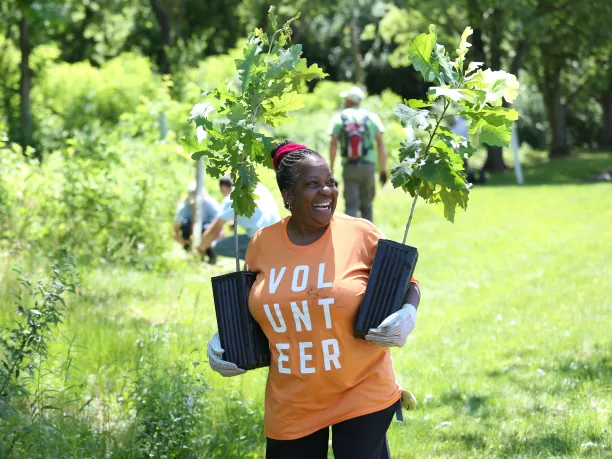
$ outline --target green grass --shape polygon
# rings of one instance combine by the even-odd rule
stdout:
[[[575,159],[548,164],[531,161],[524,167],[528,186],[476,186],[472,192],[467,213],[460,212],[454,225],[444,221],[437,211],[419,202],[408,242],[419,248],[420,258],[417,273],[423,294],[417,328],[405,347],[393,352],[398,380],[417,395],[418,410],[407,414],[405,424],[392,423],[390,441],[394,458],[431,457],[608,457],[612,456],[612,299],[609,291],[612,286],[612,187],[609,183],[585,184],[583,178],[611,164],[612,154],[582,155]],[[206,344],[216,327],[209,277],[233,269],[233,260],[223,260],[217,267],[179,260],[175,271],[165,274],[133,271],[126,267],[81,268],[82,295],[70,298],[68,315],[50,351],[59,362],[66,353],[67,341],[75,338],[80,346],[74,355],[75,379],[88,382],[80,397],[93,400],[82,413],[83,421],[109,441],[88,446],[90,457],[98,457],[93,451],[113,453],[115,457],[136,457],[134,415],[133,381],[151,381],[138,373],[144,364],[160,369],[159,393],[168,389],[176,362],[183,362],[194,379],[184,384],[206,387],[199,431],[205,444],[199,449],[200,457],[251,457],[263,454],[264,443],[261,427],[266,370],[255,370],[241,377],[225,379],[212,372],[204,361]],[[387,186],[376,195],[375,222],[390,239],[401,240],[411,200]],[[6,259],[0,283],[0,322],[9,323],[13,311],[8,293],[16,288],[15,276],[7,268],[16,262]],[[512,184],[512,176],[493,177],[492,185]],[[169,257],[181,258],[178,247]],[[173,391],[187,390],[175,385]],[[272,186],[269,174],[264,180]]]

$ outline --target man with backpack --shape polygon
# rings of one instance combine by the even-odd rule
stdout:
[[[379,179],[382,186],[387,182],[386,161],[386,152],[382,137],[384,127],[378,115],[360,107],[361,102],[365,97],[363,90],[355,86],[339,94],[345,99],[345,108],[332,118],[330,129],[331,138],[330,149],[330,165],[333,171],[335,160],[339,145],[343,171],[343,193],[345,201],[345,213],[356,218],[360,212],[362,218],[373,221],[372,205],[375,194],[376,159],[375,148],[377,151],[380,171]]]

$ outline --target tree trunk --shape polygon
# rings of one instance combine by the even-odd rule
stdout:
[[[357,85],[361,85],[364,81],[363,62],[363,58],[361,54],[359,36],[356,23],[353,19],[349,26],[350,30],[351,46],[355,68],[354,77],[354,81]]]
[[[526,39],[522,39],[517,42],[516,47],[516,53],[512,61],[509,69],[509,73],[516,75],[518,79],[518,75],[519,71],[522,67],[523,61],[529,49],[529,41]]]
[[[469,21],[473,26],[472,47],[472,60],[482,62],[484,63],[484,68],[489,67],[485,52],[484,46],[482,29],[483,17],[483,13],[478,3],[478,0],[467,0],[467,8]]]
[[[501,65],[501,60],[502,24],[502,11],[496,8],[491,15],[491,29],[490,56],[490,67],[495,70],[500,69]],[[487,158],[482,170],[493,172],[503,172],[508,168],[503,159],[503,151],[502,147],[494,146],[489,146],[487,150]],[[482,47],[482,39],[480,38],[479,47]]]
[[[550,93],[545,99],[551,132],[551,143],[549,151],[549,158],[552,159],[568,156],[570,152],[567,139],[567,124],[566,120],[567,114],[567,107],[562,103],[560,92],[557,85],[555,90]]]
[[[22,18],[20,24],[20,39],[19,37],[21,55],[20,70],[21,74],[20,81],[20,121],[21,125],[20,140],[21,147],[25,150],[26,147],[31,145],[32,141],[32,121],[30,96],[31,84],[31,73],[29,65],[30,50],[29,35],[29,24],[27,18]]]
[[[482,169],[486,171],[493,172],[502,172],[507,171],[508,167],[505,163],[503,157],[503,151],[502,147],[494,146],[487,146],[487,158],[484,164]]]
[[[158,44],[157,55],[156,61],[160,71],[163,74],[171,74],[171,65],[167,53],[167,49],[171,46],[172,42],[170,22],[167,14],[160,4],[158,0],[150,0],[151,7],[160,28],[161,38],[161,43]]]
[[[489,45],[491,58],[489,64],[490,68],[497,70],[501,69],[502,53],[501,45],[503,40],[503,13],[501,9],[498,8],[494,9],[490,17],[491,19],[491,37]]]
[[[601,95],[600,102],[602,108],[603,114],[603,128],[602,133],[600,139],[600,148],[605,149],[612,149],[612,88],[610,88]]]

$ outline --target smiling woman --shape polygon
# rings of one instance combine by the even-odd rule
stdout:
[[[291,212],[292,216],[287,225],[288,236],[295,245],[303,246],[315,242],[325,231],[331,220],[337,204],[338,192],[331,169],[319,153],[302,145],[286,141],[277,145],[271,152],[276,169],[277,182],[287,209]]]
[[[331,169],[319,153],[303,145],[285,141],[276,146],[271,153],[279,187],[290,216],[255,233],[246,252],[247,269],[257,274],[248,298],[249,311],[261,327],[270,344],[271,360],[266,392],[264,428],[267,439],[267,458],[327,458],[330,425],[332,430],[332,446],[335,458],[384,459],[389,457],[386,433],[394,413],[399,409],[403,391],[395,376],[389,346],[401,347],[414,328],[420,295],[414,278],[405,298],[405,309],[385,319],[362,340],[354,336],[355,320],[365,292],[381,232],[369,221],[335,213],[338,192]],[[245,371],[223,360],[219,342],[213,338],[209,347],[209,361],[213,369],[225,376],[235,376]]]

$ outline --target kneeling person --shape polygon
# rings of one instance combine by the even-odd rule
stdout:
[[[196,182],[189,182],[187,189],[187,196],[180,201],[177,207],[174,219],[174,224],[172,236],[174,240],[178,242],[186,250],[191,249],[191,238],[193,230],[195,214],[196,196]],[[202,216],[202,233],[206,230],[219,212],[220,208],[219,203],[204,191],[202,193],[202,206],[201,210]],[[209,256],[211,262],[214,262],[214,255],[211,249],[205,253]],[[218,237],[223,237],[223,231]]]
[[[230,196],[233,189],[233,183],[229,177],[225,176],[220,178],[220,189],[225,197],[215,218],[202,235],[199,251],[203,253],[212,247],[216,255],[235,257],[234,236],[217,239],[226,222],[233,222],[234,218],[233,202]],[[238,225],[246,230],[246,234],[239,234],[238,239],[239,258],[244,260],[248,244],[253,235],[260,229],[278,222],[280,218],[278,207],[271,192],[260,183],[255,187],[256,207],[254,214],[250,217],[238,215]]]

